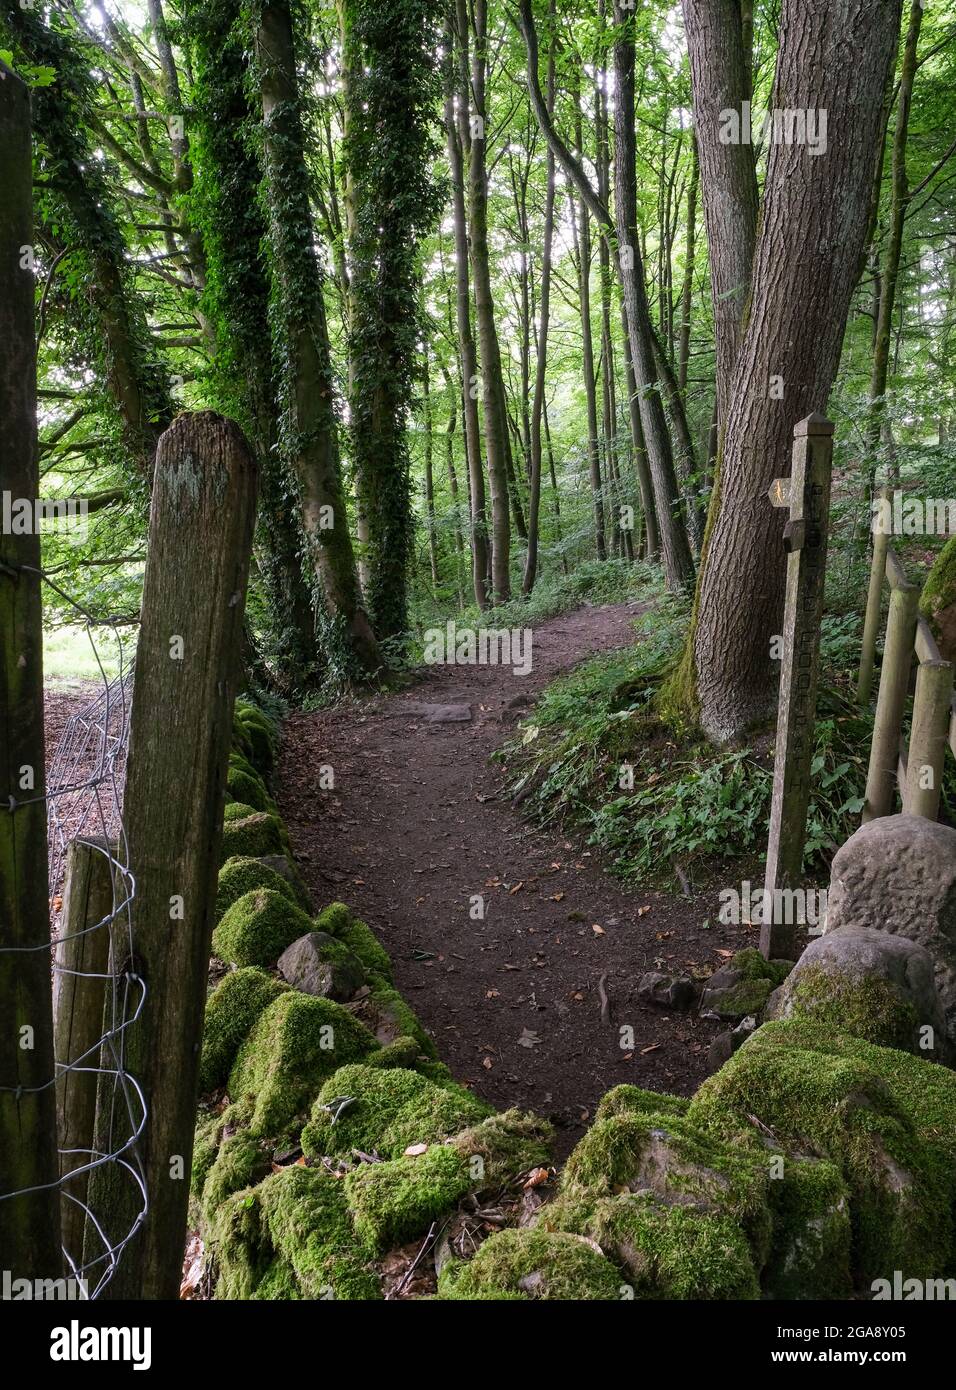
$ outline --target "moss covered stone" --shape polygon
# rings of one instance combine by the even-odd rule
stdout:
[[[343,1007],[326,999],[289,991],[274,1001],[260,1016],[240,1050],[229,1078],[229,1093],[235,1100],[250,1095],[254,1107],[251,1128],[256,1135],[278,1135],[306,1110],[321,1089],[323,1081],[344,1064],[358,1060],[378,1046],[369,1031]],[[388,1072],[371,1072],[377,1076],[389,1076]]]
[[[232,904],[251,891],[262,888],[281,894],[293,905],[298,905],[294,888],[281,874],[258,859],[245,856],[237,856],[226,861],[219,871],[215,912],[217,923]]]
[[[200,1094],[224,1085],[243,1041],[261,1014],[288,987],[258,967],[245,967],[227,974],[207,1000],[199,1079]]]
[[[277,736],[266,717],[253,713],[242,712],[238,717],[237,722],[241,731],[248,751],[247,755],[251,763],[264,778],[270,778],[274,765]]]
[[[749,981],[766,980],[775,988],[780,985],[793,968],[794,962],[783,959],[766,960],[756,948],[745,948],[734,955],[730,962],[731,968],[740,971],[744,979]]]
[[[756,1300],[761,1296],[752,1253],[740,1225],[725,1215],[684,1205],[660,1203],[651,1193],[639,1192],[603,1199],[597,1203],[585,1232],[599,1243],[608,1258],[619,1266],[636,1299],[679,1300]]]
[[[369,1264],[371,1253],[356,1235],[341,1182],[322,1170],[292,1166],[268,1178],[257,1187],[235,1194],[219,1208],[209,1241],[221,1271],[215,1297],[222,1299],[286,1299],[293,1284],[303,1299],[369,1300],[381,1297],[379,1282]]]
[[[820,967],[806,967],[802,971],[789,990],[788,1016],[803,1018],[842,1032],[847,1032],[874,1044],[911,1050],[917,1045],[921,1020],[912,1002],[904,998],[887,980],[877,976],[851,975]]]
[[[648,1091],[629,1084],[622,1084],[605,1093],[598,1105],[595,1115],[595,1122],[622,1114],[684,1115],[690,1103],[685,1097]]]
[[[468,1160],[454,1148],[434,1144],[424,1153],[381,1163],[364,1164],[347,1175],[344,1181],[347,1198],[358,1234],[380,1254],[426,1232],[431,1224],[449,1212],[474,1185],[470,1176]]]
[[[310,1157],[350,1153],[353,1147],[388,1158],[399,1158],[410,1145],[436,1143],[486,1118],[493,1110],[453,1081],[440,1086],[415,1072],[398,1069],[382,1069],[372,1066],[350,1065],[334,1073],[323,1086],[301,1137],[303,1151]],[[344,1106],[331,1105],[347,1097],[350,1103]]]
[[[312,922],[291,900],[287,894],[267,888],[257,888],[245,894],[230,906],[215,929],[212,942],[214,952],[220,959],[239,966],[258,965],[274,965],[279,956],[297,939],[312,932]]]
[[[653,1115],[626,1111],[596,1122],[572,1152],[562,1174],[561,1193],[564,1198],[595,1200],[620,1194],[624,1190],[653,1193],[661,1202],[687,1204],[735,1220],[746,1233],[758,1264],[762,1264],[770,1245],[769,1168],[762,1146],[753,1140],[732,1146],[720,1141],[678,1114]]]
[[[368,925],[356,918],[345,904],[337,902],[326,907],[317,919],[317,929],[335,936],[344,942],[370,973],[380,976],[387,983],[391,984],[391,959]]]
[[[468,1161],[469,1171],[475,1190],[484,1190],[505,1185],[532,1168],[549,1165],[552,1161],[551,1146],[553,1132],[550,1124],[536,1115],[511,1109],[489,1116],[479,1124],[467,1128],[447,1142]]]
[[[230,801],[226,803],[224,810],[224,823],[244,819],[256,813],[257,808],[239,801]]]
[[[271,1155],[247,1128],[241,1127],[234,1132],[223,1137],[202,1188],[201,1208],[205,1221],[211,1221],[222,1204],[229,1196],[258,1182],[271,1171]]]
[[[272,809],[272,804],[267,790],[261,778],[238,768],[229,768],[227,780],[227,791],[235,800],[251,806],[257,811],[268,811]]]
[[[484,1242],[471,1260],[464,1264],[451,1262],[445,1266],[439,1279],[440,1297],[462,1301],[522,1297],[527,1299],[574,1301],[616,1301],[631,1295],[620,1273],[588,1240],[571,1234],[533,1229],[509,1229],[497,1233]]]
[[[827,1160],[785,1158],[780,1165],[780,1177],[770,1185],[773,1226],[772,1250],[760,1279],[765,1296],[782,1300],[846,1299],[852,1295],[850,1202],[847,1187],[839,1168]]]
[[[221,864],[235,856],[255,857],[286,853],[286,847],[279,820],[267,812],[258,812],[243,819],[224,823],[222,835]]]
[[[906,1277],[933,1277],[945,1272],[953,1258],[953,1214],[956,1192],[956,1073],[896,1049],[878,1047],[815,1022],[794,1019],[765,1024],[695,1096],[687,1115],[698,1126],[727,1141],[744,1144],[769,1131],[783,1148],[829,1158],[841,1173],[848,1189],[853,1236],[853,1275],[864,1290],[874,1279],[900,1269]]]
[[[947,660],[956,660],[956,536],[949,539],[938,555],[926,580],[920,596],[920,612],[929,622],[940,649],[941,656]]]
[[[384,1046],[401,1036],[411,1036],[415,1038],[422,1053],[432,1059],[437,1058],[437,1048],[415,1013],[398,991],[391,985],[372,976],[372,989],[366,1001],[363,1013],[379,1042]]]

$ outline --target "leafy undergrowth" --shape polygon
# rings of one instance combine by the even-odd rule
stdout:
[[[586,832],[591,844],[607,853],[615,873],[653,883],[672,876],[672,862],[711,869],[764,847],[770,808],[774,749],[772,735],[757,736],[749,749],[721,750],[682,732],[678,738],[656,715],[654,700],[660,681],[680,649],[687,617],[678,605],[664,601],[642,619],[636,647],[596,657],[547,689],[530,718],[499,754],[513,799],[535,823]],[[805,861],[807,868],[825,861],[856,828],[864,790],[873,715],[856,707],[845,671],[853,668],[851,653],[857,641],[853,618],[825,619],[820,687]]]

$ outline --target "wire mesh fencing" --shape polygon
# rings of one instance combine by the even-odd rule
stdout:
[[[133,668],[127,657],[120,622],[95,617],[57,586],[41,569],[35,571],[82,619],[99,671],[97,694],[68,718],[48,764],[43,792],[26,799],[7,788],[6,811],[11,815],[29,799],[46,801],[50,938],[27,946],[0,946],[0,951],[50,952],[51,989],[68,1000],[73,991],[56,989],[67,977],[80,978],[103,996],[102,1029],[94,1039],[75,1044],[71,1027],[55,1027],[58,1048],[53,1075],[34,1091],[64,1086],[67,1076],[96,1078],[96,1128],[81,1145],[59,1146],[59,1178],[45,1186],[0,1193],[0,1203],[47,1189],[64,1214],[63,1230],[78,1233],[62,1247],[66,1279],[74,1284],[65,1297],[97,1299],[115,1274],[127,1245],[146,1218],[148,1207],[146,1176],[137,1146],[147,1121],[143,1090],[125,1066],[125,1037],[142,1012],[147,987],[136,971],[131,907],[136,894],[123,817],[123,792],[133,693]],[[62,910],[70,842],[78,842],[106,861],[100,866],[110,887],[102,913],[69,932]],[[138,1194],[136,1215],[128,1230],[110,1233],[107,1213],[94,1211],[85,1197],[90,1174],[107,1163],[116,1166]],[[75,968],[78,938],[103,932],[97,954],[105,963],[103,969]],[[83,1212],[80,1222],[65,1219],[69,1204]]]

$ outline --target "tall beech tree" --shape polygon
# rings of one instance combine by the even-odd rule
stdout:
[[[278,449],[289,473],[297,479],[307,556],[315,572],[320,596],[323,648],[342,674],[374,673],[382,664],[375,638],[362,604],[341,477],[333,375],[320,266],[316,256],[297,77],[295,44],[288,0],[253,0],[251,7],[262,108],[262,137],[272,293],[270,310],[279,410]]]
[[[412,534],[407,423],[414,396],[420,326],[420,244],[440,210],[431,165],[437,151],[441,85],[438,49],[442,11],[436,0],[340,0],[344,62],[347,72],[344,154],[351,191],[349,342],[350,346],[350,438],[360,504],[368,528],[366,600],[379,637],[395,637],[408,627],[407,580]]]
[[[827,112],[828,143],[825,154],[814,154],[807,144],[770,142],[747,318],[729,389],[715,486],[691,630],[684,659],[666,691],[665,704],[694,720],[716,741],[734,740],[773,712],[777,674],[769,644],[780,623],[785,572],[778,517],[765,496],[772,478],[786,472],[794,424],[815,410],[823,413],[838,364],[850,300],[868,230],[871,189],[886,86],[898,47],[901,0],[782,0],[779,45],[771,108]],[[712,141],[719,140],[721,90],[695,96],[705,209],[712,199],[708,188]],[[711,28],[712,47],[718,47],[725,37]]]

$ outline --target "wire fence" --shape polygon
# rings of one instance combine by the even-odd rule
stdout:
[[[0,947],[0,953],[25,950],[51,952],[51,984],[65,975],[101,982],[104,1001],[102,1033],[77,1055],[56,1056],[54,1075],[37,1090],[57,1087],[68,1073],[97,1077],[97,1129],[88,1146],[59,1148],[60,1179],[44,1186],[0,1194],[0,1201],[8,1201],[47,1189],[55,1201],[75,1204],[82,1210],[82,1249],[63,1246],[64,1263],[78,1298],[97,1299],[114,1275],[125,1248],[148,1215],[147,1180],[137,1145],[146,1123],[146,1105],[141,1087],[125,1066],[125,1034],[141,1015],[146,995],[145,982],[136,974],[131,905],[136,895],[123,817],[123,792],[133,692],[133,666],[127,660],[120,620],[96,617],[62,590],[44,571],[22,566],[36,574],[82,618],[99,672],[100,690],[94,698],[68,718],[49,763],[43,795],[47,811],[50,918],[50,939],[25,947]],[[64,882],[69,844],[76,839],[107,859],[112,901],[102,917],[70,935],[64,934],[62,916]],[[109,1163],[117,1166],[139,1194],[137,1214],[129,1229],[118,1236],[107,1234],[107,1213],[98,1213],[73,1188],[85,1192],[91,1173]],[[107,932],[106,971],[74,970],[62,962],[64,944],[94,932]],[[109,677],[104,662],[104,644],[114,642],[116,675]],[[8,793],[6,809],[12,814],[28,800]],[[57,1030],[58,1037],[71,1037],[70,1029]]]

